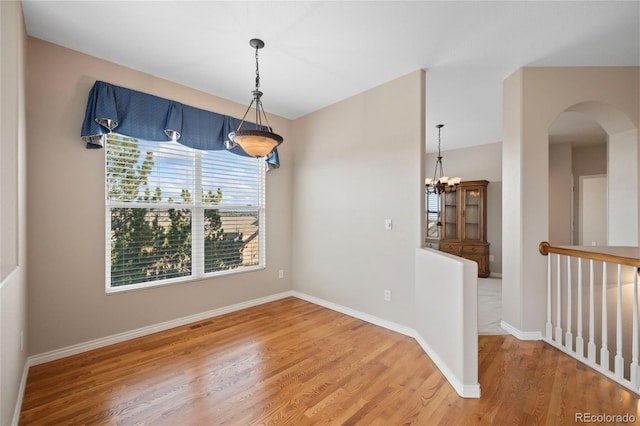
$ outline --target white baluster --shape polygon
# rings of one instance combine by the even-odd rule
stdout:
[[[557,291],[556,308],[556,321],[555,336],[555,340],[558,345],[562,345],[561,308],[561,255],[557,254],[557,275],[556,287]]]
[[[607,304],[607,266],[606,262],[603,262],[602,289],[602,343],[600,353],[600,366],[602,370],[606,371],[610,371],[609,366],[608,336],[607,319],[608,315]]]
[[[577,301],[578,299],[577,316],[577,327],[576,348],[576,352],[579,357],[584,357],[584,342],[582,334],[582,302],[583,304],[582,295],[582,258],[578,258],[578,280],[577,284],[578,288],[578,294]]]
[[[617,377],[623,378],[624,368],[624,360],[622,354],[622,344],[623,346],[622,337],[622,296],[621,271],[622,265],[618,263],[617,274],[617,292],[616,315],[616,354],[614,358],[614,372]]]
[[[571,260],[571,256],[567,256],[567,329],[565,333],[565,346],[569,351],[573,351],[573,338],[571,329],[572,327],[572,288]]]
[[[638,344],[639,341],[638,334],[638,267],[634,267],[633,300],[632,329],[632,361],[630,366],[631,382],[633,388],[637,389],[640,387],[639,378],[639,374],[638,355],[639,351]]]
[[[591,363],[595,364],[596,360],[596,347],[594,339],[595,332],[594,313],[595,309],[594,300],[594,261],[590,259],[590,280],[589,303],[589,331],[588,354],[588,359]]]
[[[548,254],[547,257],[547,311],[546,334],[546,339],[552,340],[551,304],[551,258],[552,254]]]

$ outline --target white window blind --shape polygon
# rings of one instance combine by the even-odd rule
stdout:
[[[108,137],[106,149],[106,190],[107,292],[164,284],[264,267],[264,217],[265,161],[236,155],[226,151],[204,151],[192,149],[175,142],[151,142],[114,134]]]
[[[439,217],[441,209],[440,202],[440,195],[431,193],[427,193],[425,197],[426,202],[426,206],[427,230],[427,238],[440,238],[438,225],[439,221]]]

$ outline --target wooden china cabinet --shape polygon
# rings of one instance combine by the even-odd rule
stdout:
[[[489,268],[489,244],[486,239],[486,214],[487,186],[489,182],[485,180],[463,181],[457,186],[455,191],[442,194],[440,202],[441,209],[440,216],[441,227],[440,232],[439,250],[469,259],[478,262],[478,277],[488,277],[490,273]]]

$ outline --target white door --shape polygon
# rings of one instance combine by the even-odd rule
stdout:
[[[603,246],[607,245],[607,205],[608,201],[607,192],[607,179],[606,175],[595,175],[593,176],[581,176],[579,189],[580,207],[579,215],[580,225],[580,245],[592,245]]]

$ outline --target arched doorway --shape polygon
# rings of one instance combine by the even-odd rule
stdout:
[[[638,177],[638,158],[637,130],[626,115],[611,105],[601,102],[590,101],[575,104],[559,114],[549,128],[549,242],[558,245],[638,245],[639,233],[638,214],[639,204]]]
[[[606,236],[607,226],[606,215],[607,209],[606,190],[607,168],[607,134],[599,123],[592,117],[581,112],[563,111],[549,127],[549,242],[556,245],[606,245],[607,240]]]

